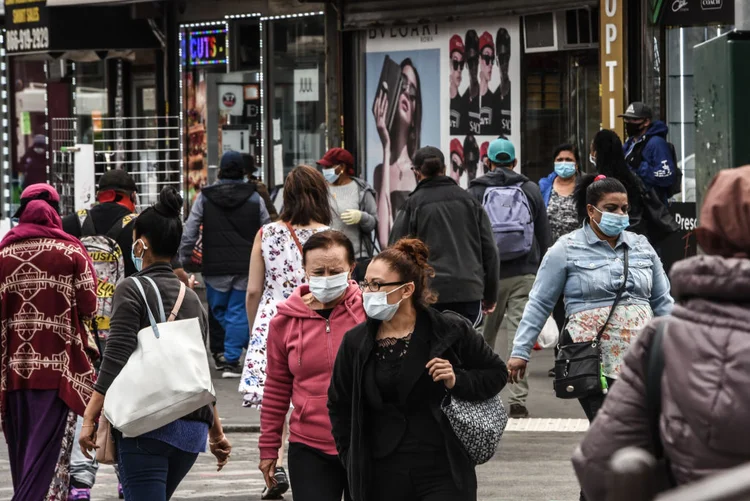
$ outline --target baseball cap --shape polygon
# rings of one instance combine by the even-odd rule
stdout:
[[[464,43],[460,35],[457,34],[452,36],[449,43],[450,45],[450,52],[451,56],[454,52],[458,52],[464,55],[465,49]]]
[[[427,146],[422,148],[421,148],[415,153],[413,161],[415,168],[420,169],[426,160],[432,158],[438,158],[443,165],[445,162],[444,155],[438,148],[431,146]]]
[[[509,164],[515,160],[515,149],[512,143],[506,139],[500,138],[494,140],[489,144],[488,153],[488,157],[491,162],[498,164]]]
[[[651,119],[653,115],[650,107],[642,102],[632,102],[628,107],[624,114],[618,116],[622,118],[639,119]]]
[[[494,52],[495,47],[492,35],[486,31],[481,35],[479,42],[479,51],[482,52],[484,48],[489,46]]]
[[[135,183],[131,176],[125,171],[121,169],[111,169],[113,170],[106,171],[99,180],[98,191],[114,190],[131,193],[138,191]]]
[[[335,165],[343,164],[351,168],[355,162],[351,153],[345,149],[337,147],[328,150],[323,157],[323,158],[318,161],[318,164],[324,167],[329,168]]]
[[[455,138],[451,140],[450,147],[450,151],[451,155],[456,154],[460,157],[463,162],[464,157],[463,146],[460,140],[456,138]]]
[[[484,142],[480,147],[480,159],[484,159],[483,158],[488,156],[488,154],[489,142]]]

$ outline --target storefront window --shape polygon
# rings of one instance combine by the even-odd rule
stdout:
[[[601,108],[599,94],[599,50],[564,51],[526,54],[524,58],[524,89],[526,104],[523,113],[523,159],[522,172],[535,182],[552,172],[553,166],[552,154],[555,147],[563,143],[574,144],[579,150],[581,161],[580,169],[586,172],[589,168],[588,159],[589,145],[600,125],[601,117]]]
[[[695,131],[693,81],[694,71],[694,46],[730,31],[733,27],[723,26],[703,26],[701,27],[671,28],[667,29],[667,122],[670,129],[668,139],[675,146],[678,163],[684,172],[683,183],[684,202],[695,202]]]
[[[47,81],[44,62],[29,60],[15,57],[11,58],[12,78],[15,83],[14,104],[14,114],[11,126],[11,133],[13,145],[12,168],[10,183],[11,201],[10,213],[12,214],[20,202],[20,195],[24,187],[36,183],[47,181],[48,147],[46,103]]]
[[[106,64],[104,60],[90,62],[78,62],[72,63],[73,73],[75,77],[75,114],[78,119],[78,141],[83,144],[94,144],[94,139],[101,137],[103,125],[101,120],[110,116],[107,83]]]
[[[325,153],[326,145],[325,115],[326,111],[325,94],[325,40],[323,15],[274,21],[271,27],[272,49],[271,90],[273,117],[270,124],[273,149],[273,182],[279,185],[294,167],[300,164],[314,164]]]

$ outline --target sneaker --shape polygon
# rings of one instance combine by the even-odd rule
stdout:
[[[555,371],[554,367],[548,371],[548,377],[554,378],[556,374],[555,375]]]
[[[212,355],[214,360],[215,368],[216,370],[221,371],[226,367],[227,363],[223,353],[213,353]]]
[[[242,378],[243,367],[238,361],[233,363],[229,362],[226,362],[223,368],[222,378],[227,379],[238,378]]]
[[[88,488],[78,488],[71,486],[69,492],[67,500],[70,501],[82,501],[80,500],[90,501],[91,497],[91,490]]]
[[[278,467],[275,469],[274,478],[277,482],[272,488],[265,487],[261,495],[261,500],[278,500],[283,499],[283,495],[289,488],[289,481],[286,473],[283,467]]]
[[[511,404],[510,409],[509,418],[520,419],[527,418],[529,417],[529,413],[526,407],[522,405],[518,404]]]
[[[122,484],[118,482],[118,498],[120,499],[124,499],[124,493],[123,489]]]

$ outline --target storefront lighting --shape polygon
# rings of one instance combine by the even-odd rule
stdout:
[[[262,21],[277,20],[294,18],[315,16],[324,15],[324,11],[320,11],[318,12],[311,12],[290,14],[261,17],[260,20]]]
[[[229,60],[230,56],[230,49],[229,45],[230,39],[230,31],[229,24],[227,21],[225,24],[226,35],[225,38],[225,48],[226,60],[225,60],[227,67],[227,72],[228,74],[230,70],[229,66],[230,66]]]
[[[226,33],[229,29],[226,27],[222,29],[211,30],[201,31],[191,32],[192,37],[193,36],[197,36],[208,35],[221,34]]]
[[[3,206],[7,212],[3,216],[9,217],[11,214],[11,201],[9,188],[11,175],[9,156],[9,147],[7,146],[9,142],[9,122],[6,111],[3,115],[2,122],[2,128],[3,150],[2,158],[3,172],[3,185],[4,189]],[[5,60],[6,56],[5,41],[6,30],[3,28],[0,33],[0,56],[2,63],[0,66],[0,85],[2,86],[1,99],[3,109],[7,111],[7,101],[8,97],[6,67]]]
[[[225,19],[241,19],[252,18],[261,17],[263,13],[248,13],[246,14],[241,14],[229,15],[225,16]]]
[[[208,22],[193,23],[185,24],[181,24],[180,27],[182,29],[188,29],[192,28],[201,27],[220,26],[226,23],[223,21],[212,21]]]
[[[180,130],[179,137],[179,160],[180,170],[179,174],[181,191],[184,191],[185,187],[184,182],[184,163],[185,159],[184,134],[184,126],[183,115],[184,103],[183,88],[184,68],[185,64],[183,51],[184,31],[184,27],[180,25],[179,34],[179,41],[178,45],[179,61],[179,126]]]

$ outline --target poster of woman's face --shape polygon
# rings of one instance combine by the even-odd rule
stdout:
[[[440,50],[372,52],[367,54],[367,81],[366,98],[371,107],[367,122],[367,178],[378,194],[378,235],[382,243],[386,242],[395,216],[410,192],[416,188],[417,179],[412,169],[414,153],[424,145],[440,145],[440,108],[424,97],[439,95]]]

